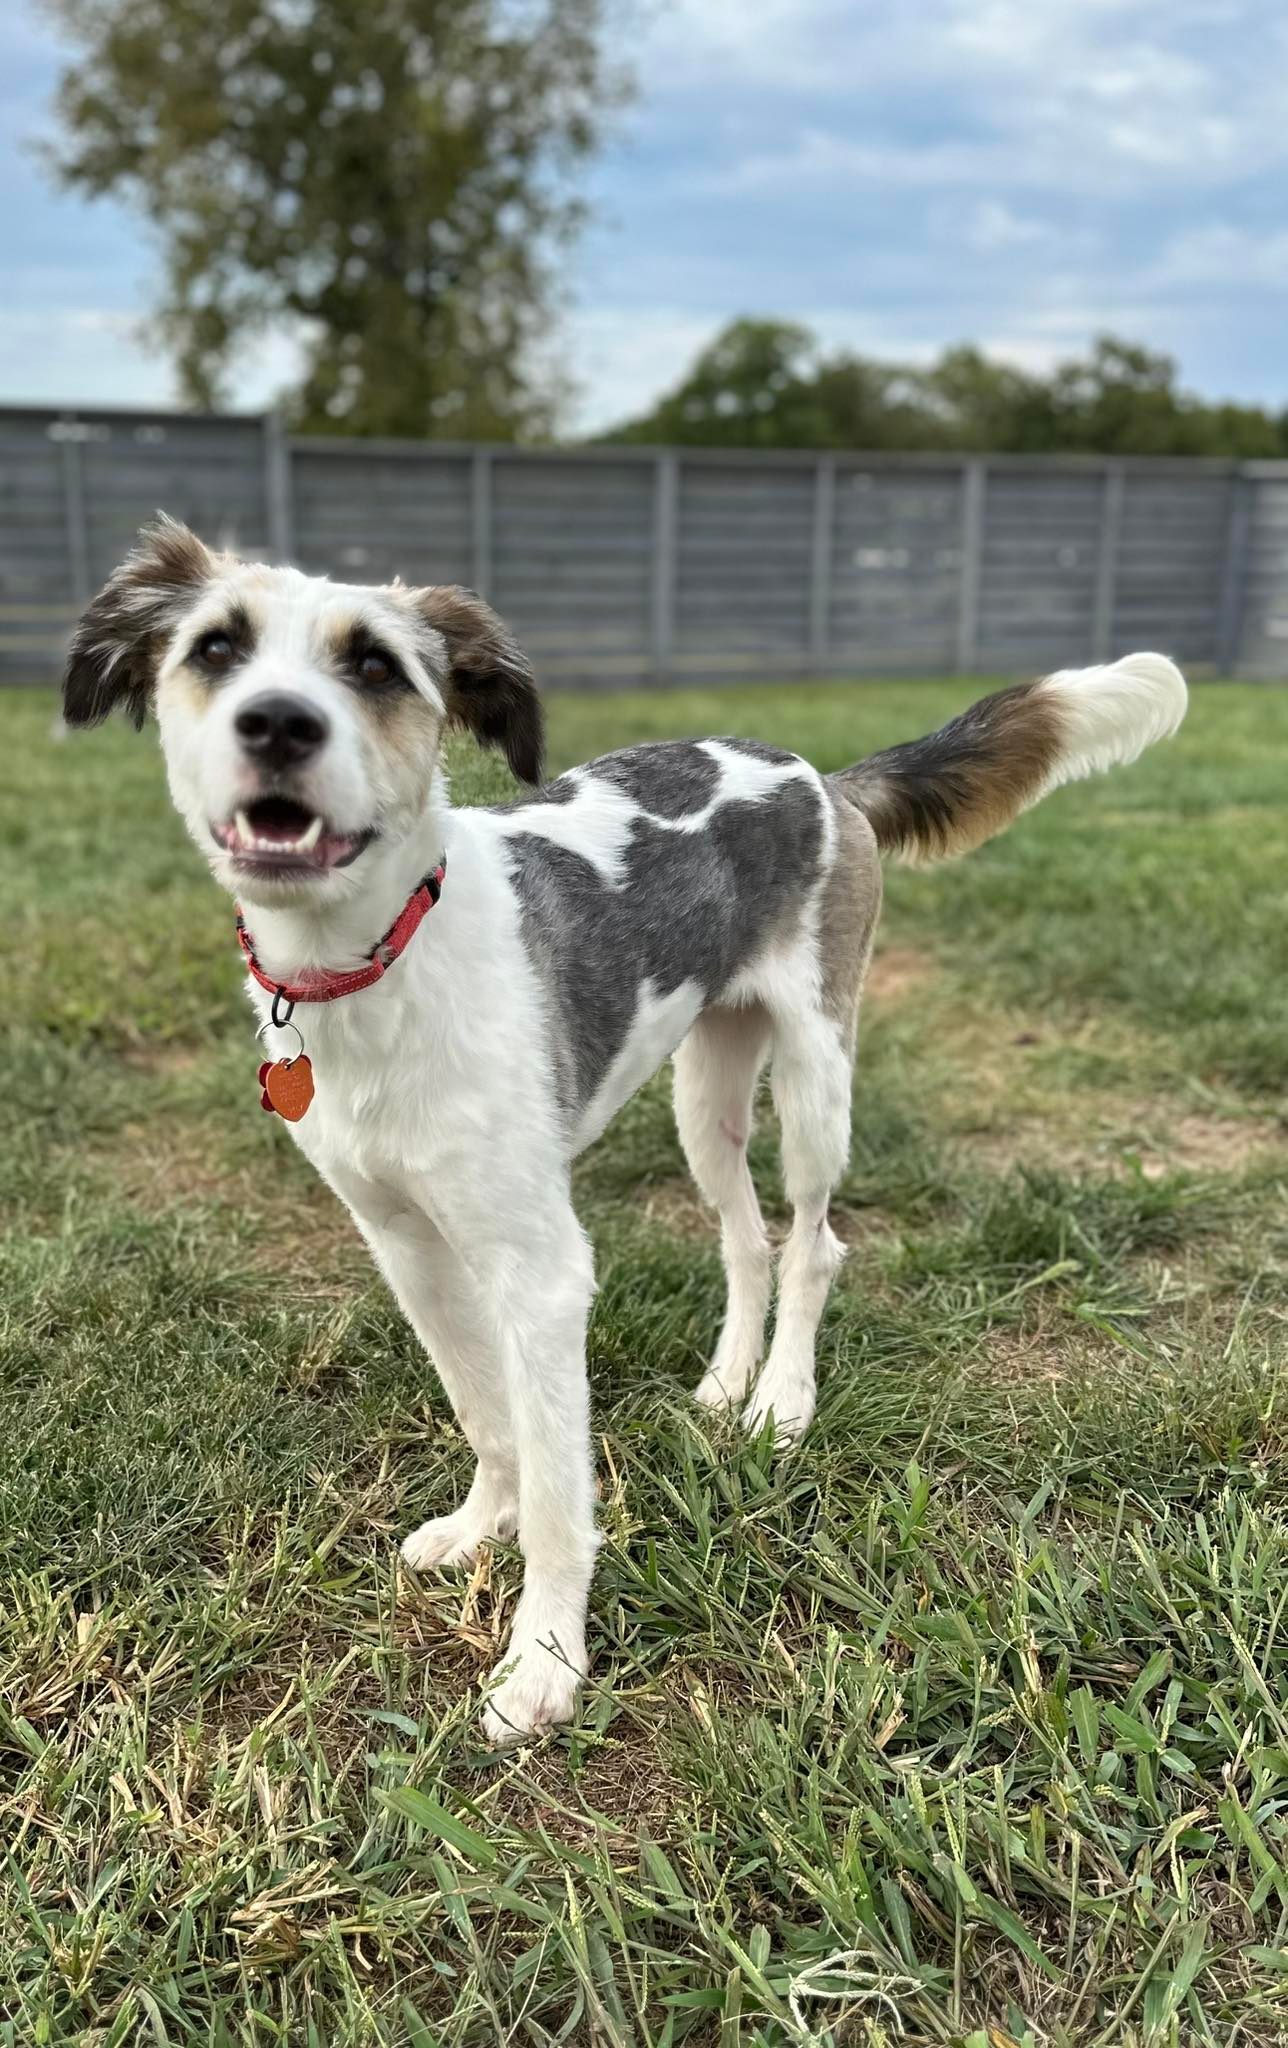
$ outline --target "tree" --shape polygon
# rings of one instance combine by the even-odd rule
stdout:
[[[1015,367],[990,358],[975,346],[961,345],[945,351],[934,366],[921,377],[922,402],[941,427],[937,445],[979,451],[1002,449],[1012,452],[1037,452],[1057,445],[1051,397],[1044,381]]]
[[[290,406],[296,425],[313,430],[506,437],[549,429],[551,395],[533,370],[533,350],[551,311],[554,258],[582,219],[571,175],[597,144],[602,118],[625,88],[601,52],[604,0],[214,0],[43,0],[75,48],[57,94],[60,135],[49,153],[63,183],[88,195],[116,194],[140,210],[160,234],[165,278],[155,329],[175,355],[186,400],[207,407],[219,401],[233,349],[270,325],[289,323],[304,343],[305,373]]]
[[[621,440],[655,440],[702,445],[791,445],[810,445],[813,439],[809,382],[816,346],[809,330],[788,321],[744,317],[730,322],[698,356],[680,384],[646,418],[610,437]]]
[[[927,411],[922,373],[897,363],[884,363],[845,352],[819,362],[813,384],[820,427],[813,446],[912,449],[940,445],[938,421]]]
[[[1175,364],[1166,356],[1112,337],[1100,337],[1086,361],[1070,361],[1058,366],[1051,379],[1051,396],[1063,445],[1090,450],[1109,448],[1122,453],[1203,453],[1208,439],[1206,409],[1177,392]]]
[[[972,345],[950,348],[929,368],[874,361],[843,352],[826,357],[809,330],[790,322],[745,318],[733,321],[701,352],[689,372],[648,414],[605,437],[611,440],[787,447],[969,451],[1254,456],[1288,454],[1288,415],[1230,403],[1210,404],[1179,390],[1172,360],[1115,337],[1099,337],[1087,357],[1066,361],[1044,377],[996,360]]]

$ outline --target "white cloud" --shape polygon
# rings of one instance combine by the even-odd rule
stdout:
[[[870,8],[865,22],[862,8],[847,7],[842,0],[757,0],[753,7],[744,0],[672,0],[658,10],[640,53],[640,69],[646,91],[764,86],[780,92],[807,92],[830,88],[859,75],[861,60],[869,60],[862,75],[873,78],[882,51],[902,42],[899,15],[882,19]]]
[[[1101,200],[1141,198],[1148,192],[1209,191],[1243,180],[1255,155],[1259,172],[1288,162],[1288,104],[1247,108],[1241,120],[1197,109],[1186,119],[1159,104],[1148,110],[1085,106],[1084,97],[1099,97],[1099,88],[1042,92],[1034,80],[1027,108],[982,105],[987,132],[972,140],[854,139],[852,133],[810,122],[771,146],[754,148],[717,169],[706,182],[709,191],[727,194],[834,189],[838,186],[919,190],[1005,187]]]
[[[997,183],[1005,169],[995,148],[961,143],[918,144],[897,142],[877,143],[857,140],[811,124],[802,128],[789,142],[754,151],[719,168],[703,181],[708,192],[732,196],[762,192],[795,192],[804,188],[832,194],[842,185],[874,188],[951,189],[967,183]]]
[[[568,430],[585,435],[610,428],[641,412],[677,382],[701,348],[709,342],[722,322],[720,312],[660,307],[642,309],[599,306],[572,311],[562,324],[559,355],[575,366],[579,390],[569,411]]]
[[[1176,179],[1184,187],[1209,189],[1288,161],[1288,22],[1265,0],[1040,0],[910,0],[900,9],[838,8],[826,0],[779,1],[752,10],[731,0],[678,0],[645,59],[646,88],[666,92],[701,89],[727,95],[732,81],[780,94],[783,110],[763,136],[718,170],[715,187],[726,192],[820,187],[831,181],[916,188],[943,184],[1133,196]],[[792,97],[812,96],[836,109],[827,119],[793,110]],[[942,106],[944,131],[927,139],[927,123]]]
[[[129,404],[167,404],[174,401],[173,381],[163,365],[145,355],[119,316],[99,307],[74,305],[56,310],[0,309],[0,391],[10,403],[73,404],[80,400]]]
[[[138,317],[111,307],[72,304],[51,311],[0,308],[0,390],[6,403],[67,405],[98,403],[143,407],[168,407],[179,403],[176,381],[169,361],[148,346]],[[299,347],[288,333],[270,331],[238,352],[230,377],[230,400],[237,409],[257,410],[266,407],[299,370]]]
[[[1160,286],[1252,286],[1279,294],[1288,293],[1288,231],[1276,230],[1261,234],[1228,223],[1216,222],[1182,231],[1167,243],[1149,274],[1153,283]]]
[[[990,199],[980,201],[972,211],[966,223],[964,233],[967,244],[977,251],[985,254],[1013,249],[1049,239],[1052,231],[1048,225],[1039,220],[1021,214],[1004,202]]]

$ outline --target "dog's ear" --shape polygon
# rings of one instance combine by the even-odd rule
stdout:
[[[470,730],[482,745],[501,748],[515,777],[533,785],[542,779],[544,750],[544,715],[530,662],[501,620],[476,593],[461,586],[436,586],[414,593],[419,615],[446,640],[450,666],[446,692],[449,717]]]
[[[134,549],[87,607],[74,632],[63,678],[63,715],[70,726],[91,726],[100,722],[120,704],[139,728],[144,723],[166,634],[212,573],[214,559],[200,540],[180,523],[160,514],[156,522],[142,530]]]

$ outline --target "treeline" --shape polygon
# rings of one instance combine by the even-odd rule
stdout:
[[[729,323],[700,355],[678,385],[645,415],[599,437],[606,441],[777,448],[827,448],[1250,457],[1288,457],[1288,411],[1200,398],[1178,387],[1175,365],[1168,357],[1114,337],[1100,337],[1088,356],[1062,362],[1046,375],[1016,368],[968,345],[948,349],[928,368],[872,359],[843,351],[827,354],[807,328],[785,321],[742,318]]]

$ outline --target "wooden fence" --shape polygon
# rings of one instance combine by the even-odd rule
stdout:
[[[960,673],[1011,675],[1088,662],[1137,646],[1160,647],[1197,671],[1288,678],[1288,464],[1052,457],[971,457],[591,448],[563,450],[285,436],[276,417],[17,408],[0,411],[0,680],[45,679],[57,669],[71,620],[158,507],[186,520],[207,539],[349,580],[463,581],[484,592],[513,626],[547,682],[598,688],[742,678]]]

